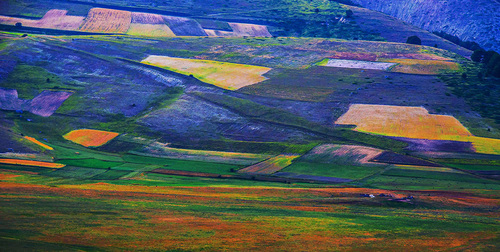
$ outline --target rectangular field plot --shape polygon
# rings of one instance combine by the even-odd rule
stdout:
[[[104,169],[110,168],[124,164],[121,162],[104,161],[96,159],[61,159],[57,161],[70,166],[81,167],[93,168]]]
[[[496,171],[500,172],[500,164],[499,166],[495,165],[484,165],[466,164],[445,164],[448,166],[460,169],[472,171]]]
[[[369,161],[383,152],[383,151],[379,149],[362,146],[348,145],[326,144],[322,144],[324,145],[317,146],[305,155],[300,158],[300,161],[310,162],[317,163],[340,164],[375,164]]]
[[[282,172],[287,172],[299,174],[340,178],[349,179],[360,179],[366,177],[382,170],[385,166],[362,166],[348,165],[328,164],[320,163],[300,162],[296,162],[282,170]]]
[[[48,162],[37,161],[18,159],[0,159],[0,164],[16,165],[25,166],[30,166],[48,168],[57,168],[55,169],[61,168],[65,166],[65,164],[56,163]]]
[[[226,89],[233,90],[260,82],[266,79],[263,75],[272,69],[265,67],[259,66],[238,64],[225,62],[206,60],[190,59],[151,55],[142,61],[141,63],[161,67],[171,71],[187,75],[191,75],[207,83]]]
[[[459,69],[459,64],[454,62],[439,60],[430,60],[408,59],[388,59],[383,61],[392,62],[398,64],[392,68],[391,71],[396,72],[412,74],[416,74],[433,75],[438,74],[443,71],[450,70],[455,71]]]
[[[165,24],[142,24],[132,23],[127,31],[128,36],[129,35],[137,36],[156,37],[174,37],[175,35],[169,27]]]
[[[124,160],[130,163],[150,165],[158,165],[165,169],[172,170],[186,171],[197,172],[209,173],[222,174],[233,174],[239,169],[243,166],[229,164],[195,161],[161,158],[144,156],[134,155],[125,155]]]
[[[347,124],[356,125],[356,130],[363,132],[373,133],[390,136],[396,136],[412,138],[443,140],[448,140],[449,136],[473,136],[461,123],[452,116],[432,115],[423,107],[413,107],[397,106],[377,105],[353,104],[346,113],[339,118],[335,123],[338,124]]]
[[[42,18],[38,20],[34,20],[25,18],[21,18],[4,16],[0,16],[0,24],[14,25],[17,23],[22,23],[23,26],[40,28],[44,28],[66,30],[78,30],[78,29],[84,21],[84,16],[73,16],[67,15],[67,10],[62,10],[52,9],[47,12]]]
[[[336,120],[336,124],[356,125],[355,130],[363,132],[389,136],[435,140],[448,140],[464,142],[471,142],[474,148],[477,153],[492,154],[500,154],[500,139],[493,139],[473,136],[457,119],[452,116],[429,114],[425,108],[421,107],[390,106],[384,105],[352,104],[346,113]]]
[[[245,168],[238,171],[240,173],[246,173],[267,174],[272,174],[283,169],[291,164],[293,160],[300,156],[301,155],[286,155],[282,154],[284,155],[279,155],[277,156],[256,164]]]
[[[270,37],[272,36],[265,25],[246,24],[240,23],[228,23],[232,31],[225,31],[210,29],[205,29],[205,31],[209,36],[232,37],[241,37],[245,36],[258,37]]]
[[[382,175],[387,176],[404,177],[415,178],[434,179],[439,180],[454,181],[470,183],[496,183],[491,181],[479,178],[463,173],[456,173],[433,171],[427,171],[412,169],[407,169],[393,168],[389,170],[382,173]]]
[[[368,61],[353,60],[335,59],[325,59],[316,65],[330,67],[345,68],[362,69],[383,70],[387,70],[391,67],[397,64],[395,63],[374,62]]]
[[[130,173],[129,171],[110,170],[107,170],[106,172],[98,174],[90,179],[97,180],[115,180],[120,178]]]
[[[131,12],[118,10],[99,8],[92,8],[89,12],[84,22],[80,28],[81,31],[92,32],[117,33],[126,33],[130,26],[131,22]]]
[[[380,175],[378,176],[371,177],[363,181],[365,186],[368,186],[377,188],[393,190],[393,189],[400,190],[454,190],[477,189],[500,190],[500,186],[498,183],[490,182],[487,180],[479,180],[476,182],[468,182],[453,180],[442,180],[430,178],[418,178],[402,176],[390,176]],[[485,181],[488,183],[483,183]]]
[[[270,155],[247,153],[228,152],[218,151],[210,151],[202,150],[186,149],[174,148],[166,146],[160,143],[154,143],[145,148],[145,152],[167,158],[187,160],[198,161],[221,163],[233,164],[240,165],[251,165],[259,162],[263,160],[271,157]]]
[[[89,179],[99,174],[107,172],[107,170],[105,169],[82,168],[80,167],[64,167],[66,168],[59,169],[53,172],[45,174],[46,176],[63,177],[68,178],[85,179]]]

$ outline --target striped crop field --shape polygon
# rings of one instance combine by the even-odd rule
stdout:
[[[375,164],[369,161],[383,152],[383,151],[379,149],[369,147],[352,145],[325,144],[314,147],[310,152],[300,158],[303,161],[321,163],[332,163],[337,164],[342,163],[365,164]]]
[[[63,164],[49,162],[37,161],[18,159],[0,159],[0,164],[20,165],[27,166],[32,166],[48,168],[57,168],[55,169],[61,168],[66,166]]]
[[[164,16],[155,14],[134,12],[131,15],[131,23],[129,28],[126,34],[139,36],[162,37],[174,37],[175,35],[173,31],[169,28],[165,21]]]
[[[187,75],[192,75],[202,81],[229,90],[234,90],[263,81],[267,78],[262,75],[271,70],[271,68],[251,65],[238,64],[225,62],[206,60],[179,58],[151,55],[140,63],[161,67],[171,71]]]
[[[265,25],[248,24],[238,23],[228,23],[233,31],[225,31],[219,30],[205,29],[205,31],[209,36],[230,37],[241,37],[245,36],[258,37],[270,37],[272,36]]]
[[[387,70],[391,67],[397,64],[395,63],[376,62],[366,61],[355,60],[335,59],[326,59],[316,64],[320,66],[333,67],[343,68],[358,69],[362,69],[383,70]]]
[[[399,169],[408,170],[431,171],[438,172],[440,172],[461,173],[463,173],[457,170],[445,167],[437,167],[421,166],[405,165],[401,165],[397,164],[393,166]]]
[[[169,27],[165,24],[144,24],[132,23],[129,28],[127,32],[128,35],[138,36],[155,37],[174,37],[175,35]]]
[[[346,113],[336,120],[335,124],[356,125],[355,130],[362,132],[371,133],[382,135],[420,139],[439,140],[449,140],[465,142],[471,142],[478,153],[493,154],[500,154],[500,140],[478,137],[473,136],[457,119],[452,116],[429,114],[425,108],[421,107],[390,106],[386,105],[375,105],[353,104]]]
[[[294,159],[298,158],[301,155],[294,155],[282,154],[251,166],[245,168],[238,171],[240,173],[246,173],[267,174],[272,174],[290,165]]]
[[[97,147],[103,145],[119,135],[119,133],[103,131],[98,130],[86,129],[82,129],[78,130],[74,130],[70,132],[63,136],[64,138],[68,140],[87,147]]]
[[[249,153],[226,152],[222,151],[210,151],[204,150],[184,149],[168,147],[166,144],[155,142],[144,149],[149,154],[156,155],[162,157],[177,159],[200,161],[205,161],[221,163],[225,163],[243,165],[251,165],[262,161],[271,157],[270,155]]]
[[[53,150],[53,148],[52,147],[45,144],[39,141],[32,137],[26,136],[24,138],[44,148],[48,150]]]
[[[126,33],[130,27],[132,16],[131,12],[118,10],[99,8],[92,8],[89,12],[84,22],[80,28],[81,31],[92,32],[115,33]]]
[[[447,61],[441,60],[431,60],[409,59],[386,59],[383,61],[388,62],[397,63],[397,65],[392,68],[391,71],[403,73],[414,74],[433,75],[438,74],[443,71],[450,70],[455,70],[453,71],[459,70],[459,64],[454,62]]]
[[[65,30],[78,30],[83,23],[84,17],[80,16],[76,16],[66,15],[68,11],[64,10],[52,9],[47,12],[40,20],[36,20],[21,18],[2,16],[0,16],[0,24],[13,25],[20,22],[23,26],[41,28],[45,28]]]

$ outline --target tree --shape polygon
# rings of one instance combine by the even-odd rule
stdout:
[[[349,18],[353,16],[353,11],[349,9],[347,10],[346,11],[346,17]]]
[[[18,22],[14,25],[17,27],[22,27],[22,23]]]
[[[421,45],[421,39],[417,36],[410,36],[409,38],[408,36],[406,43],[408,44]]]
[[[482,62],[483,59],[485,55],[485,51],[483,50],[475,50],[471,56],[471,60],[473,60],[475,62]]]

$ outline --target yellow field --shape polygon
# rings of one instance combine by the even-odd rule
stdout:
[[[458,120],[451,116],[439,115],[431,115],[425,108],[419,107],[390,106],[384,105],[375,105],[353,104],[346,113],[336,120],[335,124],[345,124],[356,125],[355,130],[362,132],[391,136],[421,139],[440,140],[450,140],[466,142],[471,142],[478,153],[495,154],[500,154],[500,140],[496,139],[483,138],[473,136]]]
[[[21,165],[28,166],[32,166],[50,168],[57,168],[55,169],[61,168],[65,166],[64,164],[55,163],[38,161],[27,160],[17,159],[0,159],[0,163],[3,164]]]
[[[192,75],[202,81],[229,90],[234,90],[260,82],[266,79],[263,75],[272,69],[265,67],[239,64],[207,60],[190,59],[151,55],[142,61],[141,63],[152,65],[164,68],[168,70],[187,75]]]
[[[89,12],[83,24],[80,29],[81,31],[92,32],[117,33],[126,33],[130,26],[131,22],[131,12],[125,11],[116,10],[99,8],[92,8]]]
[[[140,36],[155,37],[175,37],[175,35],[169,27],[165,24],[146,24],[132,23],[129,28],[127,32],[128,35]]]
[[[245,173],[268,174],[272,174],[290,165],[291,165],[292,161],[297,158],[301,156],[299,155],[293,155],[295,154],[290,155],[282,154],[251,166],[245,168],[238,171],[240,173]]]
[[[364,132],[368,132],[390,136],[394,136],[423,139],[446,140],[451,136],[473,136],[461,123],[452,116],[434,115],[429,114],[425,108],[419,107],[388,106],[384,105],[372,105],[354,104],[349,108],[348,112],[341,116],[335,123],[338,124],[353,124],[357,126],[356,130]]]
[[[393,165],[399,169],[412,170],[430,171],[439,172],[463,173],[454,169],[443,167],[433,167],[421,166],[403,165]]]
[[[70,132],[63,136],[66,139],[86,147],[97,147],[102,145],[108,142],[120,134],[119,133],[103,131],[98,130],[86,129],[82,129],[78,130],[74,130]]]
[[[399,63],[390,70],[393,72],[407,73],[412,74],[416,74],[431,75],[438,74],[442,71],[449,70],[459,70],[459,64],[454,62],[447,61],[441,60],[430,60],[408,59],[385,59],[382,61],[386,62]]]
[[[53,150],[53,148],[39,141],[32,137],[26,136],[24,138],[44,148],[49,150]]]

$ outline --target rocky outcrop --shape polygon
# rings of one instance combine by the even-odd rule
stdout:
[[[458,37],[464,41],[474,41],[486,49],[492,49],[496,51],[500,51],[500,1],[496,0],[389,0],[351,0],[355,3],[369,9],[382,12],[427,30],[432,31],[442,31]]]

